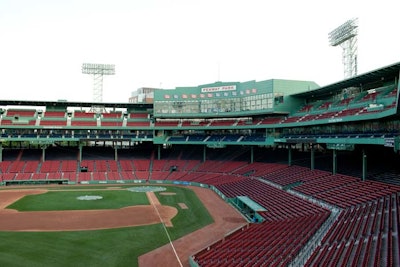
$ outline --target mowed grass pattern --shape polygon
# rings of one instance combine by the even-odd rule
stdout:
[[[13,267],[26,266],[32,267],[47,266],[58,266],[62,267],[73,266],[81,267],[96,266],[125,266],[134,267],[138,266],[138,257],[163,245],[169,243],[162,224],[154,224],[154,225],[90,231],[54,232],[0,232],[0,266],[9,266]],[[173,220],[174,227],[167,227],[168,231],[173,240],[207,225],[213,221],[208,212],[192,190],[188,188],[167,186],[167,192],[174,192],[176,195],[168,195],[156,194],[162,204],[178,207],[178,214]],[[126,191],[85,191],[84,195],[90,193],[100,195],[104,192],[121,196],[110,198],[111,202],[121,201],[121,203],[113,203],[114,207],[121,207],[127,204],[132,205],[132,196],[140,198],[137,203],[141,203],[140,197],[146,194]],[[48,195],[58,201],[64,201],[73,195],[65,195],[63,190],[59,192],[48,192],[62,195],[58,196]],[[42,206],[41,210],[59,210],[61,206],[50,205],[46,208]],[[185,203],[189,209],[180,209],[178,203]],[[81,195],[83,191],[72,191],[68,193],[77,193]],[[25,198],[17,202],[25,202]],[[84,202],[97,202],[95,201],[80,201]],[[34,196],[41,197],[47,194]],[[32,199],[29,201],[38,201]]]

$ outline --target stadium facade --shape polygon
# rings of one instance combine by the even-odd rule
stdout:
[[[300,245],[281,253],[281,259],[270,262],[278,266],[296,262],[315,264],[319,258],[329,264],[349,262],[387,264],[399,261],[399,187],[395,185],[400,182],[398,170],[400,141],[399,136],[400,123],[398,106],[400,63],[396,63],[322,87],[313,82],[275,79],[260,81],[236,82],[218,82],[196,86],[159,90],[154,90],[154,103],[101,103],[101,112],[93,112],[92,106],[99,107],[99,103],[84,102],[0,100],[0,153],[2,185],[39,183],[118,183],[158,181],[192,184],[209,187],[238,207],[249,219],[260,223],[249,230],[249,236],[258,232],[257,228],[272,227],[274,223],[285,225],[285,229],[274,226],[284,234],[285,230],[292,229],[291,235],[296,236],[296,229],[307,229],[306,233],[298,239]],[[296,213],[286,206],[288,217],[283,217],[278,212],[269,214],[272,208],[258,195],[236,191],[232,195],[226,186],[237,182],[244,183],[245,178],[253,178],[246,188],[260,187],[264,190],[281,190],[287,199],[300,198],[313,202],[312,212]],[[340,216],[353,214],[354,209],[361,210],[359,216],[376,212],[372,221],[362,221],[362,233],[349,233],[347,239],[336,239],[331,231],[342,231]],[[215,250],[217,245],[191,257],[191,265],[212,266],[233,264],[231,254]],[[361,194],[339,201],[325,191],[336,189],[354,182]],[[113,164],[102,170],[89,161],[91,153],[112,155]],[[175,174],[185,170],[189,172],[215,172],[216,177],[189,180]],[[36,157],[36,164],[21,160],[23,154],[28,155],[30,150]],[[323,226],[326,230],[318,239],[319,248],[309,245]],[[234,263],[249,263],[252,251],[248,251]],[[71,151],[60,156],[54,168],[49,165],[54,159],[55,151]],[[191,167],[180,165],[183,158],[188,161],[194,159],[200,160]],[[136,166],[127,167],[125,159],[137,160]],[[362,253],[363,262],[355,260],[357,253]],[[306,201],[291,200],[308,208]],[[379,216],[381,231],[374,229]],[[338,249],[333,262],[328,259]],[[59,160],[73,164],[65,167]],[[215,181],[221,175],[228,179]],[[259,173],[265,167],[271,171]],[[379,250],[379,256],[370,256]],[[313,181],[316,191],[311,191]]]
[[[41,146],[44,156],[46,147],[59,143],[75,144],[81,148],[86,145],[103,142],[116,148],[133,146],[144,142],[154,144],[158,149],[159,156],[161,147],[170,147],[174,145],[199,145],[212,148],[219,148],[229,146],[248,146],[252,148],[263,146],[294,148],[300,145],[304,149],[328,149],[334,152],[338,150],[353,150],[364,145],[373,145],[391,147],[396,153],[399,148],[398,92],[399,62],[355,77],[322,87],[311,81],[275,80],[240,82],[220,82],[192,87],[179,87],[174,89],[154,90],[154,104],[146,104],[102,103],[102,113],[91,112],[91,107],[99,104],[87,102],[52,102],[8,100],[0,101],[1,113],[1,151],[12,147]],[[314,166],[314,159],[309,163]]]

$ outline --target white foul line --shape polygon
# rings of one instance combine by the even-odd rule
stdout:
[[[158,216],[163,226],[163,227],[168,239],[171,246],[175,255],[180,266],[183,267],[182,262],[181,262],[174,246],[172,242],[169,234],[164,222],[163,221],[162,217],[161,217],[159,212],[156,206],[153,202],[152,198],[150,196],[149,200],[150,199],[151,204],[154,208],[155,209]]]

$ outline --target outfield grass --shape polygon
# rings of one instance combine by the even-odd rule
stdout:
[[[156,248],[168,243],[162,224],[153,225],[104,230],[61,232],[0,232],[0,266],[27,266],[31,267],[48,266],[59,266],[63,267],[70,266],[84,267],[93,266],[138,266],[137,257]],[[176,195],[170,195],[156,194],[162,204],[173,206],[178,209],[178,215],[171,221],[175,226],[166,228],[173,240],[213,222],[208,212],[193,191],[188,188],[166,186],[168,191],[176,193]],[[131,196],[138,197],[145,194],[126,191],[105,191],[85,191],[84,194],[92,193],[100,196],[105,192],[122,196],[128,193],[127,200],[118,196],[109,199],[116,206],[124,205],[116,202],[124,203],[132,201]],[[73,195],[63,195],[67,192],[51,192],[41,195],[30,196],[42,198],[42,197],[57,198],[53,194],[61,194],[56,202],[69,202],[64,199]],[[61,209],[61,207],[50,203],[47,198],[48,207],[40,210],[54,210]],[[181,209],[177,203],[185,203],[189,209]],[[24,207],[21,203],[15,203],[26,210],[30,204]],[[68,193],[77,193],[81,196],[83,191],[78,192],[70,191]],[[18,202],[26,203],[24,198]],[[97,202],[95,201],[79,201],[82,202]]]
[[[173,240],[185,235],[198,229],[207,224],[213,223],[213,219],[205,208],[201,201],[197,198],[196,194],[191,190],[187,190],[187,188],[179,187],[171,187],[172,190],[167,192],[175,192],[177,195],[165,195],[160,192],[156,193],[157,197],[162,205],[173,206],[177,208],[179,212],[172,220],[174,227],[170,229],[168,228],[170,236]],[[184,203],[189,209],[182,209],[178,203]],[[196,214],[196,216],[192,216],[192,214]]]

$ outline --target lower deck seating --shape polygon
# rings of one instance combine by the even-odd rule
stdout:
[[[313,170],[303,167],[258,162],[250,164],[242,162],[231,162],[224,171],[215,171],[224,165],[225,161],[210,161],[205,164],[197,160],[168,160],[154,161],[147,159],[134,159],[117,161],[107,160],[83,160],[80,166],[87,166],[87,172],[79,171],[77,160],[59,160],[40,162],[13,161],[0,163],[0,181],[49,180],[65,179],[74,182],[83,183],[91,181],[146,180],[161,180],[195,182],[215,188],[227,198],[234,198],[238,196],[247,196],[267,210],[259,213],[265,221],[260,223],[252,224],[229,235],[220,241],[195,254],[193,259],[201,266],[283,266],[288,266],[304,246],[313,236],[330,215],[330,211],[284,190],[278,189],[278,186],[287,187],[294,191],[335,206],[340,210],[339,216],[326,233],[320,244],[312,253],[305,266],[399,266],[400,196],[400,187],[373,181],[365,181],[349,176]],[[171,171],[170,166],[177,166],[176,170]]]
[[[322,266],[398,266],[399,260],[399,239],[398,235],[399,227],[398,223],[400,218],[399,211],[399,194],[393,194],[355,206],[343,210],[341,214],[322,241],[320,246],[316,249],[305,266],[314,266],[319,263]]]
[[[326,219],[329,213],[327,212],[310,216],[293,218],[289,220],[264,223],[260,224],[252,224],[247,228],[243,228],[223,240],[223,241],[211,246],[195,255],[195,259],[198,264],[203,267],[210,266],[287,266],[290,262],[292,257],[294,257]]]

